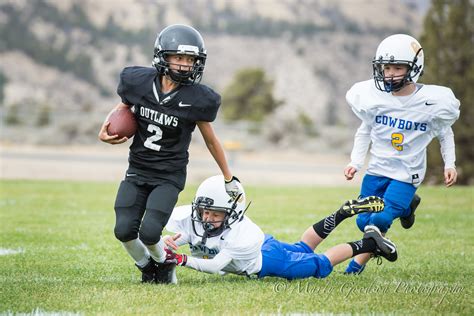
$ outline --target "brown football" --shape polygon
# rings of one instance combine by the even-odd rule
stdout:
[[[108,119],[110,123],[108,127],[108,135],[117,135],[121,138],[125,136],[126,137],[131,138],[135,133],[137,129],[137,123],[134,115],[130,109],[126,108],[120,108],[111,113]]]

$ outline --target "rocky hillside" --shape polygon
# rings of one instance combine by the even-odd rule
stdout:
[[[95,143],[98,128],[104,116],[119,100],[115,93],[119,71],[126,65],[150,65],[155,37],[158,31],[168,24],[183,23],[192,25],[201,31],[206,42],[209,57],[203,82],[222,92],[231,81],[235,72],[243,67],[261,67],[274,82],[274,95],[284,103],[275,113],[269,114],[260,137],[251,137],[262,146],[273,132],[280,134],[279,145],[303,146],[307,148],[320,146],[346,148],[356,124],[344,101],[345,92],[353,82],[371,77],[370,60],[379,41],[389,34],[403,32],[418,35],[426,1],[418,1],[324,0],[241,0],[232,1],[214,0],[176,1],[124,0],[108,1],[82,0],[3,0],[0,4],[0,90],[1,138],[2,142],[50,144]],[[240,127],[227,124],[218,119],[216,126],[225,138],[246,138]],[[305,118],[305,128],[301,122],[302,114]]]

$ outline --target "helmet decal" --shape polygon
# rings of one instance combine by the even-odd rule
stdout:
[[[419,50],[422,48],[419,44],[420,43],[414,42],[412,42],[411,45],[412,48],[416,55],[417,54],[419,55],[417,56],[422,56],[423,52]]]
[[[187,45],[178,45],[177,52],[177,53],[190,54],[188,53],[197,54],[195,55],[199,54],[199,49],[197,46]]]

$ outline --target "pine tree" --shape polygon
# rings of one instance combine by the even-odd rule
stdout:
[[[474,3],[469,0],[432,0],[432,6],[424,19],[424,33],[421,38],[421,42],[425,55],[425,74],[421,78],[424,83],[442,85],[451,88],[461,103],[461,112],[460,117],[453,127],[456,145],[456,161],[458,173],[458,184],[474,184],[474,125],[472,121],[474,115]],[[427,181],[437,183],[443,181],[442,172],[444,168],[439,149],[439,144],[436,140],[428,148],[428,162]]]
[[[233,81],[225,90],[223,94],[223,115],[226,120],[240,120],[245,119],[253,121],[262,121],[264,117],[275,110],[281,103],[273,97],[273,82],[267,78],[262,68],[243,68],[236,73]]]

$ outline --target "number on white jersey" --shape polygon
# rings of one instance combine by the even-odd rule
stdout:
[[[392,136],[392,141],[391,141],[393,148],[394,148],[398,151],[402,151],[403,149],[403,145],[404,135],[401,133],[392,133],[391,138]]]

